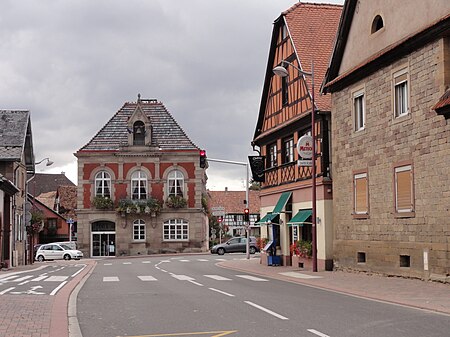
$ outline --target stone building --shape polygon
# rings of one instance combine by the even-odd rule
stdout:
[[[206,178],[205,169],[200,167],[199,149],[188,137],[162,103],[152,99],[140,99],[139,95],[137,102],[127,102],[120,109],[92,139],[75,154],[78,159],[78,195],[77,200],[78,234],[78,245],[85,255],[94,257],[101,256],[132,255],[171,252],[208,251],[208,219],[205,211],[206,203]]]
[[[331,100],[329,96],[320,96],[318,88],[325,75],[332,49],[342,9],[341,5],[317,4],[300,2],[294,5],[279,16],[274,23],[258,118],[252,144],[265,158],[264,180],[261,190],[261,236],[270,240],[273,246],[273,250],[280,258],[282,264],[288,265],[292,264],[290,246],[300,240],[310,243],[313,239],[313,230],[317,232],[317,261],[319,270],[332,269],[332,241],[333,237],[332,194],[330,143],[330,122]],[[312,189],[312,166],[300,166],[296,163],[300,158],[295,148],[300,138],[311,135],[312,125],[312,99],[314,95],[316,153],[314,165],[316,169],[316,188]],[[316,190],[317,210],[317,226],[312,228],[313,204],[312,192]],[[280,77],[273,74],[273,69],[281,65],[286,67],[288,77]],[[315,86],[313,95],[311,76],[305,76],[298,69],[311,74],[313,61]],[[286,66],[285,60],[291,64]]]
[[[450,77],[450,1],[436,0],[431,7],[427,1],[415,0],[399,2],[392,1],[346,0],[336,42],[323,88],[332,98],[332,139],[334,196],[333,201],[335,234],[334,243],[334,260],[337,267],[428,279],[432,277],[449,281],[450,269],[450,126],[448,113]]]

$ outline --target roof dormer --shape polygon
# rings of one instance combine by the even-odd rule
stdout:
[[[128,121],[127,127],[129,132],[128,141],[129,146],[144,146],[151,145],[151,124],[149,119],[144,112],[141,105],[142,103],[141,98],[139,93],[138,98],[136,108],[130,117]]]

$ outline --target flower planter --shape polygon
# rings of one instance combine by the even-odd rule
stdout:
[[[268,264],[268,255],[264,252],[266,251],[262,251],[260,255],[260,264],[267,266]]]
[[[293,267],[300,268],[304,270],[311,270],[312,272],[312,259],[309,257],[303,257],[295,255],[293,255],[292,258],[292,265]]]

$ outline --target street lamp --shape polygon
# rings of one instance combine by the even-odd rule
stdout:
[[[282,77],[287,77],[289,74],[286,68],[287,66],[291,66],[303,75],[311,77],[311,99],[312,103],[311,122],[312,153],[312,244],[313,272],[317,272],[317,244],[316,211],[316,154],[315,119],[315,111],[314,88],[314,61],[312,61],[311,66],[311,72],[306,72],[301,69],[290,62],[282,60],[281,65],[274,68],[273,71],[275,75]],[[282,66],[285,65],[286,67]]]
[[[51,161],[48,157],[46,158],[45,158],[40,161],[35,163],[35,165],[41,164],[42,162],[47,161],[46,166],[50,166],[55,162]]]

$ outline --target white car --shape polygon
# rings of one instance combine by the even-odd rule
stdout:
[[[44,244],[39,247],[36,253],[35,259],[40,262],[47,260],[53,260],[62,259],[67,260],[74,259],[78,260],[82,258],[83,254],[81,251],[73,249],[65,244],[51,243],[49,244]]]

